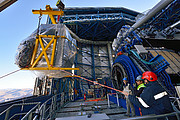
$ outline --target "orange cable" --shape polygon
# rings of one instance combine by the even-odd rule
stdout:
[[[79,78],[83,79],[89,82],[100,85],[100,86],[108,88],[116,91],[121,93],[123,92],[119,90],[105,85],[98,83],[94,81],[92,81],[83,77],[77,76],[79,75],[73,75],[75,76]],[[64,70],[60,70],[67,73],[71,75],[72,75],[74,74],[69,72],[68,72]]]

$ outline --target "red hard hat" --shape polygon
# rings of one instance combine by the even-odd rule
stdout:
[[[148,71],[144,72],[142,75],[142,79],[147,79],[149,81],[156,81],[157,80],[157,76],[154,72]]]

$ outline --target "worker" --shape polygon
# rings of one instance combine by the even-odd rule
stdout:
[[[125,115],[126,116],[130,117],[130,107],[131,109],[132,117],[136,116],[135,115],[135,110],[134,106],[129,100],[127,96],[125,96],[126,102],[127,111]],[[132,95],[133,88],[132,87],[128,82],[127,78],[125,76],[123,79],[123,84],[124,82],[123,87],[123,91],[128,93],[128,94]]]
[[[142,80],[143,78],[146,85],[146,86],[143,91],[140,95],[140,97],[136,97],[135,95],[130,95],[129,93],[125,92],[122,93],[127,96],[132,103],[141,108],[142,112],[142,115],[155,114],[157,115],[169,113],[173,112],[173,109],[170,100],[168,96],[168,94],[162,86],[158,83],[156,74],[150,71],[147,71],[142,74]],[[174,118],[172,119],[174,120]]]
[[[140,95],[143,91],[145,87],[144,82],[143,78],[142,80],[142,75],[140,75],[136,77],[136,81],[135,86],[133,84],[134,88],[134,95],[138,97],[140,97]],[[142,112],[141,108],[139,108],[139,112],[142,117]]]
[[[136,84],[135,85],[137,86],[134,86],[134,95],[138,97],[140,97],[140,95],[143,91],[146,86],[144,84],[144,80],[142,79],[142,75],[138,75],[140,76],[137,76],[136,80]]]
[[[65,6],[62,2],[61,0],[58,0],[56,4],[56,5],[60,10],[64,10]]]

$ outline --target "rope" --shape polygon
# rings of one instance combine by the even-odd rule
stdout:
[[[24,103],[25,100],[27,100],[27,98],[25,98],[28,94],[32,92],[34,90],[30,90],[29,92],[22,96],[20,96],[17,98],[13,98],[13,100],[19,99],[19,97],[23,99],[19,101],[22,101]],[[3,98],[5,99],[1,99],[1,101],[4,101],[8,98]],[[12,91],[11,91],[9,92],[14,92]]]
[[[29,96],[27,96],[27,95],[32,92],[34,91],[32,90],[29,91],[29,92],[22,96],[19,96],[23,99],[21,100],[24,104],[24,101],[28,99],[29,98],[24,98]],[[36,87],[41,87],[45,82],[46,81],[42,82],[39,86]],[[5,98],[0,101],[2,101],[6,100],[6,98]],[[17,98],[12,99],[15,100]],[[21,70],[21,69],[20,68],[20,70]]]
[[[39,34],[40,24],[41,22],[42,14],[39,14],[41,15],[37,18],[39,18],[37,31],[37,37]]]
[[[0,77],[0,79],[1,79],[15,73],[21,70],[22,69],[17,69],[19,70],[16,70],[7,74]],[[20,97],[22,97],[22,98],[27,96],[27,95],[33,91],[32,89],[31,91],[30,91],[24,95]],[[44,83],[43,81],[38,87],[42,86]],[[21,100],[25,100],[27,99],[23,99]],[[2,99],[5,100],[7,99]]]
[[[81,77],[72,73],[68,72],[64,70],[59,70],[62,71],[71,75],[82,79],[86,82],[88,82],[86,83],[90,82],[94,84],[97,84],[103,87],[105,87],[116,91],[121,93],[124,92],[117,89],[104,85],[96,82],[97,81],[92,81],[83,77]],[[71,62],[69,59],[67,60],[70,62]],[[79,49],[78,48],[78,50],[79,50]],[[80,55],[81,55],[81,54],[80,53]],[[86,58],[85,57],[85,59],[86,59]]]
[[[0,79],[1,79],[8,76],[21,70],[22,69],[17,69],[19,70],[16,70],[7,74],[0,77]]]
[[[77,76],[79,75],[75,75],[72,73],[68,72],[64,70],[60,70],[66,73],[74,76],[82,79],[86,81],[90,82],[94,84],[97,84],[103,87],[105,87],[109,89],[114,90],[117,92],[123,93],[121,92],[124,92],[117,89],[111,87],[98,83],[95,81],[90,80],[83,77]]]
[[[0,79],[1,79],[15,73],[21,70],[22,69],[17,69],[19,70],[16,70],[7,74],[0,77]],[[32,89],[31,91],[26,94],[23,96],[21,97],[26,97],[29,93],[33,91]],[[5,100],[7,99],[2,99]],[[1,101],[2,101],[2,100],[1,99]]]

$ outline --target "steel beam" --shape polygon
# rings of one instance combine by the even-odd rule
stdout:
[[[0,13],[2,11],[17,1],[18,0],[1,0],[0,3]]]
[[[129,30],[127,34],[127,37],[128,35],[131,31],[136,29],[146,22],[146,21],[150,19],[157,13],[169,4],[174,0],[162,0],[157,4],[147,13],[138,21],[133,25],[132,26]]]
[[[51,10],[53,9],[49,6],[51,5],[46,5],[46,10],[40,10],[42,9],[38,10],[32,10],[33,15],[34,14],[38,14],[43,15],[44,14],[45,15],[49,15],[50,18],[52,23],[54,24],[58,24],[56,22],[56,18],[55,20],[54,15],[58,15],[63,16],[64,14],[65,13],[61,10],[62,11],[57,11]]]

